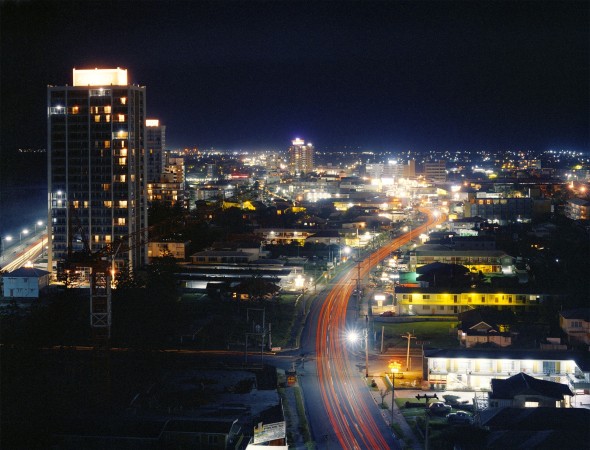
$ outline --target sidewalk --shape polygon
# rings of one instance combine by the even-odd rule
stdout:
[[[393,430],[396,437],[401,443],[402,448],[411,448],[415,450],[423,450],[423,446],[421,442],[416,436],[396,404],[393,410],[393,417],[392,419],[391,402],[391,393],[383,399],[383,403],[388,407],[385,409],[381,407],[381,398],[380,391],[391,391],[391,386],[385,382],[381,376],[377,376],[373,378],[377,386],[376,390],[370,388],[370,393],[378,408],[379,408],[384,421],[391,428],[392,422],[398,425],[402,432],[403,436],[399,436],[395,430]],[[393,391],[397,397],[398,390]]]
[[[283,402],[283,408],[286,418],[287,435],[289,450],[305,450],[309,449],[306,445],[302,428],[303,425],[297,407],[297,389],[302,394],[298,382],[295,385],[289,386],[279,389],[279,394]],[[282,372],[284,378],[284,371],[281,369],[277,369],[279,373]]]
[[[384,398],[383,402],[388,407],[385,409],[381,408],[381,396],[379,392],[382,390],[387,391],[391,391],[391,385],[389,381],[385,381],[382,376],[378,375],[373,378],[377,386],[376,390],[370,390],[371,395],[377,406],[380,410],[385,423],[391,428],[392,422],[398,426],[401,430],[402,436],[399,436],[395,428],[393,431],[395,436],[399,440],[402,448],[411,448],[415,450],[423,450],[423,444],[416,436],[414,432],[399,409],[394,402],[393,417],[391,407],[391,394]],[[373,314],[368,308],[368,303],[366,300],[373,296],[373,289],[368,289],[364,297],[361,301],[360,313],[357,322],[360,328],[366,327],[366,321],[365,317],[372,318]],[[397,398],[399,392],[398,389],[394,389],[394,394]],[[369,355],[376,353],[370,350]]]

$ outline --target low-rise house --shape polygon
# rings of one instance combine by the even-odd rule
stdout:
[[[37,299],[44,290],[48,287],[50,272],[32,267],[22,267],[2,276],[4,286],[3,293],[4,297],[10,298]]]
[[[491,392],[488,393],[488,405],[493,408],[502,407],[512,407],[523,408],[540,407],[563,408],[571,406],[571,397],[574,395],[568,386],[564,384],[538,379],[521,372],[506,379],[491,379]]]
[[[510,324],[489,310],[476,309],[467,311],[459,315],[461,323],[458,329],[458,338],[462,346],[469,348],[479,345],[492,345],[500,347],[506,347],[512,345],[512,336],[510,332]]]
[[[559,317],[560,327],[569,338],[570,342],[579,343],[590,345],[590,308],[578,308],[562,311],[560,312]]]
[[[588,425],[590,421],[590,410],[579,408],[506,408],[489,409],[481,412],[479,422],[481,426],[489,432],[480,444],[478,448],[490,448],[551,449],[555,448],[571,450],[583,448],[590,438],[590,429]]]

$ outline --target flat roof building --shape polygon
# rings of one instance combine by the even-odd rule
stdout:
[[[145,141],[146,87],[128,84],[127,69],[115,69],[73,70],[73,86],[47,86],[48,170],[48,270],[53,270],[55,262],[65,258],[69,251],[80,251],[87,247],[93,252],[117,240],[127,240],[129,250],[117,255],[117,263],[132,266],[140,266],[146,262],[147,246],[136,244],[141,232],[147,228]]]
[[[297,138],[292,141],[292,146],[288,149],[289,157],[289,172],[297,175],[305,173],[313,172],[314,168],[314,146],[310,143],[305,144],[304,140]]]

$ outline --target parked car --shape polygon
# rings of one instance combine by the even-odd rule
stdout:
[[[473,419],[472,420],[472,416],[467,413],[463,411],[456,411],[458,412],[451,413],[447,415],[447,420],[449,424],[471,424]]]
[[[394,311],[386,311],[382,313],[379,315],[382,317],[394,317],[396,315]]]
[[[443,402],[438,402],[428,403],[427,409],[428,413],[432,415],[447,415],[452,410],[451,406],[447,405]]]

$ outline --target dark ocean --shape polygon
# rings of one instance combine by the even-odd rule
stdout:
[[[4,237],[8,235],[18,238],[19,232],[26,228],[33,230],[37,221],[41,220],[45,224],[47,220],[47,178],[46,153],[31,153],[3,152],[0,158],[0,236]]]

